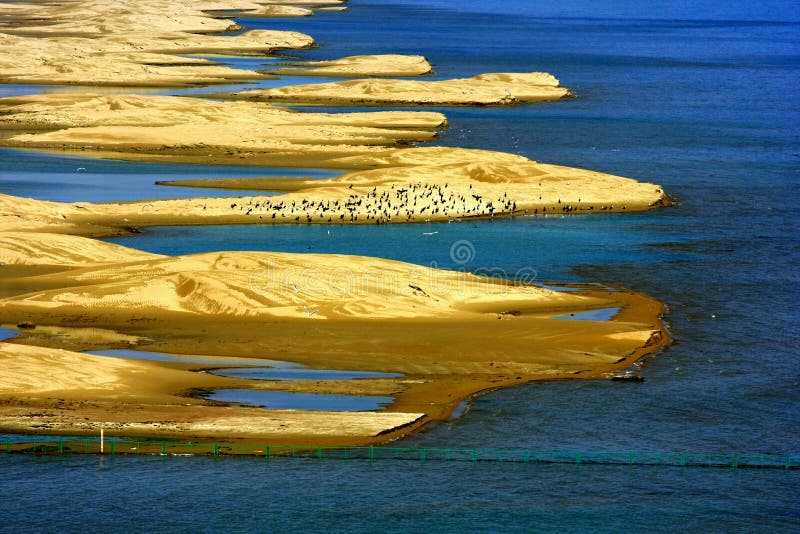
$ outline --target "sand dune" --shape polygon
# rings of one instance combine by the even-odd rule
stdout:
[[[221,98],[241,100],[287,102],[303,104],[344,105],[359,105],[482,106],[510,105],[561,100],[573,96],[568,89],[561,87],[557,79],[549,73],[534,72],[530,73],[494,73],[477,75],[471,78],[436,81],[381,79],[364,79],[316,84],[309,84],[231,93],[219,93],[215,95]]]
[[[72,233],[83,235],[100,235],[118,233],[130,227],[185,224],[275,224],[279,223],[322,224],[389,224],[532,215],[558,215],[641,211],[668,204],[669,200],[659,186],[616,176],[578,169],[527,162],[512,164],[469,163],[380,169],[350,173],[334,179],[320,179],[296,184],[288,194],[273,196],[173,199],[100,204],[47,202],[0,195],[0,230]],[[279,189],[286,189],[285,180],[281,180]]]
[[[207,315],[272,316],[312,319],[355,319],[444,317],[458,313],[496,314],[521,304],[527,310],[573,309],[602,306],[602,302],[567,293],[559,293],[527,285],[518,285],[455,271],[443,271],[377,258],[337,255],[225,252],[133,261],[137,254],[146,258],[147,254],[131,251],[131,258],[109,266],[100,265],[40,276],[31,282],[58,288],[5,299],[1,304],[6,310],[39,308],[51,311],[80,307],[117,315],[133,310],[144,310],[148,313],[183,312]],[[69,241],[80,245],[95,243],[90,239],[74,237]]]
[[[73,236],[47,233],[21,232],[0,232],[0,264],[55,265],[82,265],[102,263],[116,263],[157,258],[160,256],[100,241]]]
[[[246,2],[166,2],[158,0],[131,1],[94,0],[86,2],[71,2],[0,5],[0,43],[4,52],[0,57],[0,80],[9,83],[33,83],[75,85],[150,86],[156,87],[222,83],[226,81],[264,78],[257,72],[218,66],[207,60],[175,58],[176,54],[268,54],[278,50],[308,48],[314,43],[312,37],[294,32],[256,30],[234,35],[212,35],[241,28],[232,21],[217,17],[215,13],[231,15],[239,10],[260,16],[304,16],[311,13],[307,8]]]
[[[372,438],[389,439],[405,431],[399,426],[446,418],[462,398],[478,391],[546,378],[595,377],[624,367],[667,341],[657,316],[664,310],[658,303],[629,292],[597,290],[559,293],[529,285],[373,258],[337,255],[235,252],[76,266],[70,269],[28,276],[0,270],[4,284],[28,290],[0,299],[0,324],[33,323],[15,342],[45,345],[53,348],[25,347],[0,342],[0,425],[7,429],[45,428],[52,431],[85,432],[105,423],[122,433],[172,435],[196,432],[279,440],[283,437],[321,443],[330,436],[361,443]],[[381,370],[405,374],[380,385],[337,384],[337,393],[357,394],[372,390],[391,391],[396,400],[385,414],[344,414],[340,430],[333,424],[338,414],[304,413],[238,412],[236,408],[186,407],[182,392],[197,388],[242,387],[260,389],[264,384],[189,372],[170,364],[119,361],[70,353],[69,347],[91,348],[113,345],[151,350],[287,359],[322,369]],[[553,317],[569,312],[618,306],[624,309],[613,322],[564,321]],[[312,381],[292,386],[294,391],[325,392],[327,385]],[[253,414],[251,423],[236,429],[233,422]],[[26,405],[1,399],[26,394]],[[78,325],[91,325],[105,333],[90,332]],[[131,415],[132,401],[140,407]]]

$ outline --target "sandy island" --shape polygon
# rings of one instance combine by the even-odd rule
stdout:
[[[669,202],[659,186],[611,175],[538,163],[514,154],[457,148],[413,146],[432,139],[448,123],[444,114],[427,112],[302,113],[270,105],[264,100],[345,105],[509,105],[568,98],[572,94],[546,73],[503,73],[440,81],[365,79],[228,94],[229,101],[127,94],[56,93],[0,99],[2,146],[78,152],[86,155],[148,161],[284,165],[343,169],[336,179],[252,181],[247,188],[280,191],[281,195],[96,204],[46,202],[0,194],[0,325],[19,326],[19,337],[0,343],[0,427],[3,431],[94,435],[101,426],[116,435],[245,440],[276,444],[359,444],[384,442],[450,416],[461,401],[477,393],[536,380],[609,377],[670,341],[661,321],[663,305],[638,293],[587,286],[563,293],[531,285],[524,272],[498,279],[361,256],[240,252],[215,252],[177,257],[151,254],[85,237],[125,234],[140,226],[172,224],[337,223],[402,223],[510,216],[646,210]],[[260,2],[218,1],[96,1],[0,5],[0,82],[173,87],[260,79],[270,74],[226,67],[188,54],[262,54],[313,46],[313,38],[296,32],[243,31],[226,16],[310,16],[315,9],[345,9],[338,0]],[[87,355],[81,350],[131,348],[171,353],[287,360],[313,368],[400,373],[400,378],[284,382],[223,377],[201,372],[209,366],[182,363],[134,361]],[[208,401],[197,394],[220,388],[391,396],[396,400],[384,411],[344,413],[261,409]],[[428,61],[418,56],[381,55],[287,65],[306,74],[344,77],[424,75],[431,70]],[[559,315],[618,307],[611,321],[564,320]],[[211,184],[236,189],[244,180]]]
[[[422,56],[389,54],[377,55],[351,56],[333,60],[298,62],[289,62],[279,67],[265,69],[260,71],[267,74],[276,74],[296,76],[356,77],[371,76],[375,77],[386,76],[419,76],[431,74],[433,69],[428,60]]]
[[[665,343],[660,304],[633,292],[592,289],[576,292],[556,292],[524,283],[427,268],[389,260],[343,255],[259,253],[210,253],[171,258],[130,251],[130,257],[121,261],[122,247],[73,236],[62,241],[49,234],[30,233],[22,246],[12,246],[18,236],[6,234],[1,260],[17,268],[1,269],[0,325],[29,324],[19,338],[0,344],[0,424],[5,430],[90,433],[100,425],[130,435],[256,438],[272,443],[325,444],[378,442],[391,439],[431,421],[446,419],[462,399],[474,393],[540,379],[597,378],[625,367]],[[285,359],[317,368],[383,371],[403,374],[403,378],[282,383],[226,378],[190,371],[209,366],[116,360],[74,352],[111,346],[178,353]],[[292,412],[230,407],[186,395],[210,388],[278,389],[319,393],[392,395],[396,400],[385,412],[350,414]],[[553,316],[608,307],[622,307],[615,320],[602,322],[558,319]],[[91,250],[93,262],[83,260]]]
[[[308,84],[230,93],[214,93],[213,97],[226,99],[304,104],[359,106],[498,106],[564,100],[574,96],[570,90],[561,86],[555,77],[548,73],[534,72],[530,73],[487,73],[468,78],[436,81],[381,79],[363,79],[315,84]]]

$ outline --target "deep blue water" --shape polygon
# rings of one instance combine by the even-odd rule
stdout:
[[[677,200],[674,207],[647,213],[410,226],[322,226],[155,228],[117,243],[172,254],[224,249],[332,252],[373,255],[468,271],[494,269],[507,275],[536,272],[537,280],[600,282],[636,289],[667,303],[675,344],[636,369],[647,380],[640,384],[584,381],[534,384],[479,397],[464,416],[401,441],[408,446],[606,450],[636,450],[792,454],[800,453],[800,365],[798,356],[800,120],[800,27],[796,2],[654,2],[651,6],[629,0],[464,3],[453,0],[351,0],[348,13],[320,13],[308,19],[243,20],[249,26],[293,29],[314,35],[320,47],[291,54],[311,59],[380,52],[423,53],[434,63],[437,77],[467,76],[483,72],[547,70],[578,94],[576,100],[518,108],[444,109],[451,124],[437,143],[517,152],[541,161],[590,168],[659,183]],[[13,493],[16,507],[0,507],[0,523],[12,530],[43,530],[56,523],[70,531],[95,523],[136,530],[457,531],[799,531],[800,476],[797,472],[605,467],[429,464],[289,461],[136,458],[132,459],[0,457],[2,497]],[[38,156],[18,170],[4,164],[5,192],[48,198],[56,192],[34,172],[52,156]],[[97,177],[81,200],[103,198],[103,170],[125,168],[126,179],[148,186],[167,170],[105,161],[91,162]],[[475,252],[467,263],[454,262],[449,249],[458,240],[469,240]],[[262,175],[263,170],[202,168],[191,176]],[[101,498],[89,507],[74,494],[84,488]],[[58,180],[78,178],[70,166]]]

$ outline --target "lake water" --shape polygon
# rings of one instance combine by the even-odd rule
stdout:
[[[576,100],[516,108],[444,109],[451,125],[436,143],[516,152],[540,161],[590,168],[663,184],[677,205],[650,213],[521,219],[477,223],[370,227],[274,226],[147,229],[143,234],[114,241],[137,248],[171,254],[224,249],[366,254],[455,269],[535,273],[537,282],[599,282],[636,289],[667,303],[675,344],[637,368],[645,383],[577,381],[533,384],[478,397],[464,416],[400,441],[405,446],[799,454],[800,450],[800,359],[798,355],[800,124],[800,23],[794,2],[639,3],[628,0],[464,3],[453,0],[351,0],[348,13],[320,13],[308,19],[244,20],[245,26],[293,29],[314,35],[320,47],[291,54],[309,59],[382,52],[421,53],[433,61],[437,77],[467,76],[483,72],[546,70],[579,95]],[[0,492],[14,497],[15,507],[0,507],[0,524],[11,530],[84,529],[91,525],[137,530],[324,531],[580,531],[797,532],[800,528],[800,472],[660,468],[434,464],[340,461],[178,458],[0,457]],[[172,170],[195,177],[260,175],[264,171],[70,160],[59,181],[80,177],[73,168],[91,168],[99,180],[74,195],[85,201],[126,194],[111,170],[123,167],[130,183],[150,184]],[[58,193],[35,170],[53,157],[26,153],[30,166],[16,169],[17,154],[0,150],[3,192],[48,198]],[[470,262],[459,264],[449,256],[451,244],[468,239],[476,251]]]

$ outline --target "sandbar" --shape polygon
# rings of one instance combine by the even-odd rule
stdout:
[[[415,55],[383,54],[381,55],[372,55],[350,56],[333,60],[297,62],[290,62],[277,67],[261,70],[265,73],[298,76],[356,77],[368,76],[372,77],[391,76],[420,76],[432,73],[432,67],[426,57]]]
[[[433,81],[390,79],[363,79],[291,86],[247,91],[215,93],[214,97],[227,99],[302,104],[340,106],[503,106],[555,101],[568,99],[574,96],[570,90],[561,86],[558,80],[549,73],[533,72],[529,73],[487,73],[468,78]]]
[[[4,429],[79,433],[94,432],[100,425],[132,435],[189,436],[221,435],[280,444],[369,443],[398,437],[426,423],[446,419],[463,398],[479,392],[540,379],[597,378],[622,369],[666,342],[659,303],[631,292],[596,290],[556,292],[531,285],[527,280],[503,280],[360,256],[268,253],[210,253],[176,257],[137,258],[134,250],[128,261],[108,262],[120,252],[115,247],[92,264],[60,264],[55,272],[19,273],[0,271],[6,293],[0,303],[0,324],[28,323],[36,328],[22,330],[19,338],[0,344],[0,357],[5,355],[0,390],[0,424]],[[225,407],[193,397],[194,392],[215,388],[277,389],[273,383],[200,374],[196,366],[158,362],[130,362],[75,353],[82,350],[119,347],[179,353],[287,359],[312,367],[402,373],[402,378],[342,381],[332,384],[312,380],[291,385],[295,391],[353,394],[389,393],[396,399],[385,412],[361,412],[357,417],[360,431],[348,426],[323,430],[325,422],[288,434],[267,419],[295,426],[315,416],[330,422],[327,415]],[[82,237],[62,243],[33,234],[27,248],[32,266],[61,261]],[[618,306],[624,309],[612,322],[568,321],[552,318],[563,313]],[[121,340],[86,333],[87,327],[124,336]],[[253,423],[235,431],[234,421],[253,416]],[[216,426],[204,426],[212,418]]]
[[[431,64],[420,56],[375,55],[293,65],[305,74],[358,78],[354,80],[215,95],[225,101],[169,96],[67,92],[0,98],[1,146],[142,161],[339,168],[343,175],[330,179],[259,179],[265,195],[104,203],[60,203],[0,195],[0,325],[19,328],[19,336],[0,343],[0,430],[16,432],[95,435],[99,428],[120,436],[207,438],[299,445],[383,443],[449,417],[466,397],[535,380],[607,378],[668,343],[661,303],[632,291],[578,287],[563,293],[533,285],[530,272],[507,273],[503,279],[362,256],[249,252],[212,252],[182,256],[156,255],[91,238],[134,233],[139,227],[164,225],[310,223],[333,224],[419,223],[513,216],[640,211],[669,204],[659,185],[591,171],[543,164],[515,154],[473,149],[416,146],[434,139],[448,121],[442,113],[419,111],[336,113],[298,112],[268,102],[335,105],[494,106],[561,100],[574,96],[551,73],[484,73],[465,79],[427,81],[363,77],[425,75]],[[226,67],[200,55],[263,55],[314,46],[313,37],[296,32],[243,29],[229,17],[310,15],[317,9],[345,10],[341,0],[219,1],[95,0],[0,5],[0,82],[94,86],[179,87],[259,80],[272,74]],[[82,352],[110,348],[294,361],[310,368],[398,373],[401,377],[327,381],[307,380],[287,384],[212,375],[207,365],[121,360]],[[391,396],[395,400],[385,410],[353,413],[263,409],[209,401],[201,394],[222,388]],[[610,308],[622,310],[610,321],[563,320],[556,316]]]

